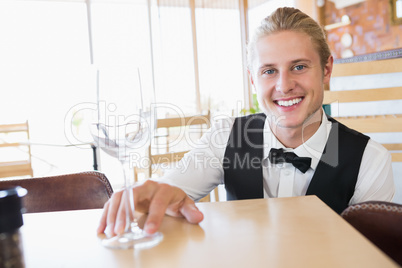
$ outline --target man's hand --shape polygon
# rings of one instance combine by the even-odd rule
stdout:
[[[148,213],[144,228],[147,233],[152,234],[156,232],[159,228],[165,213],[171,216],[180,217],[185,217],[191,223],[200,223],[203,219],[203,215],[195,205],[194,201],[189,198],[181,189],[170,185],[148,180],[143,184],[133,188],[135,208],[138,212]],[[114,193],[110,199],[105,204],[103,213],[97,230],[98,234],[105,233],[109,236],[119,235],[123,233],[126,219],[124,207],[124,203],[122,199],[124,191],[119,191]]]

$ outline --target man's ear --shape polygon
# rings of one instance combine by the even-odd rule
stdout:
[[[333,55],[329,56],[328,60],[325,66],[324,67],[324,72],[323,83],[325,84],[329,84],[331,75],[332,74],[333,66]]]
[[[252,73],[249,69],[247,69],[248,75],[251,83],[253,87],[255,87],[253,78]]]

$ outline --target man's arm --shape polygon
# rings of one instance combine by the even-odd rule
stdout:
[[[395,191],[395,186],[393,176],[391,156],[388,150],[383,147],[382,145],[370,139],[367,145],[363,155],[354,194],[350,201],[349,205],[371,200],[388,201],[388,202],[392,201]]]
[[[178,164],[174,169],[169,172],[163,179],[156,181],[149,180],[137,187],[133,188],[135,208],[138,211],[148,214],[144,228],[146,232],[153,233],[158,230],[165,214],[178,217],[184,217],[191,223],[198,223],[203,220],[203,215],[197,208],[193,200],[197,200],[208,194],[211,191],[219,184],[223,182],[223,170],[221,164],[227,142],[233,122],[232,118],[226,118],[217,123],[202,137],[200,141]],[[120,234],[124,231],[125,223],[124,202],[121,202],[124,192],[120,191],[114,193],[109,201],[105,204],[104,209],[97,232],[100,233],[105,233],[110,236]]]
[[[224,177],[222,162],[224,155],[231,130],[234,122],[233,118],[225,117],[213,124],[212,128],[207,132],[203,136],[193,148],[190,152],[185,155],[181,161],[177,163],[173,169],[166,171],[162,179],[158,180],[178,187],[184,191],[193,200],[199,200],[211,192],[214,188],[220,184],[223,184],[223,175]]]

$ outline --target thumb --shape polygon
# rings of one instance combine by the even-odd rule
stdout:
[[[187,197],[183,205],[180,210],[181,214],[185,217],[187,221],[191,223],[196,224],[202,221],[204,217],[203,213],[197,208],[194,202],[194,201]]]

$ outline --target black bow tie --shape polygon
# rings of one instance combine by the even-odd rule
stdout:
[[[272,148],[270,151],[268,158],[272,164],[277,164],[285,162],[290,163],[299,170],[304,173],[308,170],[311,164],[311,158],[307,157],[298,157],[295,153],[291,152],[284,152],[283,148],[278,149]]]

